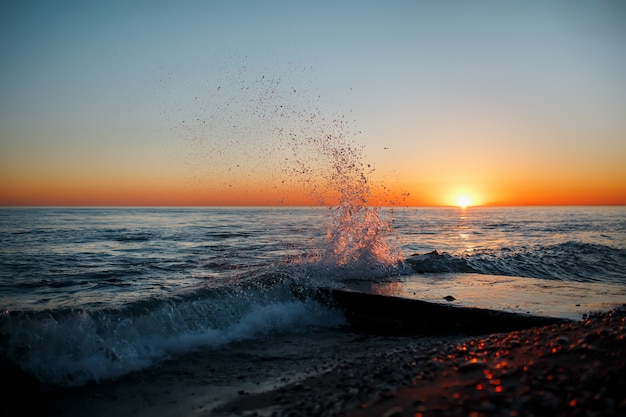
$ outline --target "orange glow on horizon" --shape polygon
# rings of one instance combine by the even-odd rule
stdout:
[[[77,179],[71,180],[55,178],[6,181],[6,176],[0,184],[0,205],[7,206],[313,206],[338,204],[339,193],[332,192],[324,193],[324,201],[310,195],[302,186],[292,185],[274,186],[271,181],[258,179],[257,184],[238,181],[231,184],[202,182],[194,183],[178,178],[169,180],[162,178],[150,181],[146,178]],[[463,187],[451,186],[444,183],[403,183],[385,189],[385,193],[373,193],[367,204],[379,206],[512,206],[557,205],[626,205],[626,182],[566,182],[504,181]]]
[[[575,182],[538,182],[504,181],[500,183],[482,184],[472,188],[466,187],[461,188],[440,183],[420,183],[404,184],[405,188],[411,188],[411,194],[402,205],[411,206],[452,206],[456,207],[503,206],[600,206],[604,205],[613,206],[626,205],[626,181],[621,183],[617,181],[613,183],[607,182],[595,183],[591,181],[587,183]],[[460,196],[466,196],[470,201],[459,201]]]

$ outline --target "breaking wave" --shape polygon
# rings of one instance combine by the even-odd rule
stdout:
[[[626,251],[608,246],[575,242],[566,242],[561,244],[513,249],[505,248],[466,255],[455,256],[445,252],[441,253],[435,251],[424,254],[416,254],[408,257],[406,261],[417,273],[441,273],[445,272],[476,273],[525,277],[586,282],[600,281],[605,282],[626,283],[624,272],[626,265]]]
[[[257,283],[197,291],[171,299],[141,301],[119,309],[88,310],[84,309],[60,310],[37,312],[6,312],[0,317],[1,355],[18,364],[25,371],[34,375],[43,383],[67,386],[81,385],[91,381],[118,377],[132,371],[144,368],[167,357],[198,348],[217,348],[233,342],[243,341],[278,333],[296,333],[310,331],[316,328],[335,327],[344,323],[343,315],[339,312],[310,299],[294,297],[293,287],[294,281],[285,277],[272,276],[261,280]]]

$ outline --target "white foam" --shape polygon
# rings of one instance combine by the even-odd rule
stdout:
[[[197,348],[217,348],[232,342],[268,336],[278,332],[298,332],[315,327],[337,326],[343,322],[343,316],[312,301],[287,300],[249,306],[246,313],[235,319],[228,317],[223,327],[216,326],[198,316],[193,318],[194,326],[181,322],[179,326],[171,321],[172,315],[162,309],[149,313],[149,320],[142,316],[118,318],[95,315],[82,311],[57,319],[51,316],[41,319],[22,320],[13,330],[11,340],[13,358],[25,369],[47,383],[63,385],[80,385],[92,380],[96,381],[120,376],[129,372],[147,367],[163,357]],[[160,320],[163,331],[158,331],[153,323]]]

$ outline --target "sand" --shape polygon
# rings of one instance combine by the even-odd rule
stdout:
[[[621,416],[626,415],[626,311],[622,309],[592,316],[582,321],[512,332],[469,337],[461,335],[422,337],[413,335],[383,336],[359,333],[349,328],[322,330],[316,333],[270,338],[265,342],[235,344],[219,351],[197,351],[162,362],[146,370],[112,381],[103,381],[72,389],[43,387],[14,370],[4,369],[2,415],[65,416],[228,416],[422,416]]]

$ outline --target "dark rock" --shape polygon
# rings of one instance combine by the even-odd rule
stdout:
[[[486,368],[486,364],[485,363],[481,361],[476,359],[472,359],[472,360],[460,363],[458,368],[458,372],[465,373],[472,372],[478,370],[482,370]]]
[[[504,311],[459,306],[455,305],[440,303],[347,290],[321,288],[317,291],[321,293],[328,292],[335,305],[343,311],[351,325],[359,329],[382,334],[401,333],[435,334],[448,333],[458,333],[473,334],[502,332],[552,324],[560,324],[569,321],[563,319],[547,317],[534,316]]]

